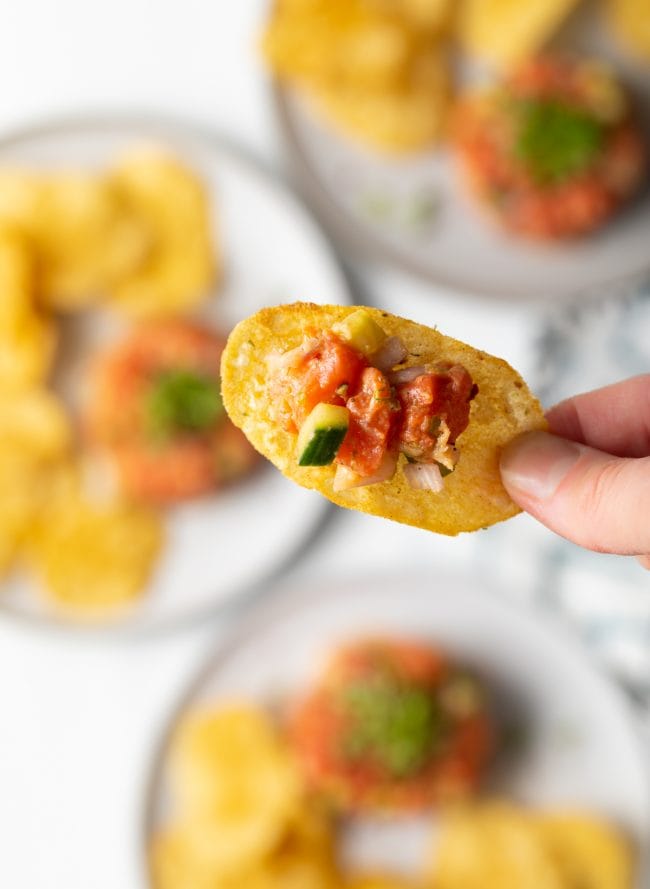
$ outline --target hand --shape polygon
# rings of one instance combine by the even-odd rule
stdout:
[[[520,437],[506,447],[501,458],[502,480],[512,499],[522,508],[555,532],[580,545],[595,551],[636,555],[643,566],[650,569],[650,373],[566,400],[547,413],[551,433],[533,432]]]

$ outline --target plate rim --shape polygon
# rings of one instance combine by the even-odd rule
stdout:
[[[280,195],[309,223],[318,241],[320,253],[325,257],[338,281],[346,305],[354,304],[355,288],[351,279],[320,222],[281,170],[260,156],[249,146],[218,128],[209,126],[189,117],[134,109],[123,110],[85,111],[81,109],[66,114],[35,118],[18,126],[0,130],[0,152],[17,147],[24,142],[82,131],[94,132],[106,128],[140,131],[144,137],[157,133],[162,140],[166,134],[171,138],[185,139],[206,149],[210,154],[221,153],[262,180],[271,190]],[[265,586],[274,584],[299,559],[303,558],[316,542],[323,527],[330,521],[336,509],[322,497],[306,530],[292,548],[254,580],[229,587],[223,599],[192,608],[182,615],[149,618],[128,610],[123,616],[103,622],[55,613],[32,613],[15,608],[0,594],[0,617],[36,633],[57,633],[108,641],[131,638],[154,638],[185,629],[202,621],[223,617],[227,622],[257,599]]]
[[[383,240],[367,226],[361,226],[341,204],[334,200],[329,190],[312,164],[294,125],[290,97],[294,90],[276,77],[270,77],[269,92],[279,135],[289,162],[291,178],[295,188],[343,256],[350,262],[364,260],[405,273],[417,281],[446,291],[451,296],[464,299],[468,304],[492,304],[496,306],[515,306],[550,311],[563,310],[604,298],[618,298],[650,281],[650,254],[643,268],[602,280],[597,283],[564,291],[549,304],[542,287],[538,293],[518,295],[510,292],[499,294],[489,291],[469,290],[441,275],[433,274],[427,266],[405,252],[389,239]]]
[[[328,592],[338,598],[350,592],[372,598],[377,588],[386,590],[390,584],[418,584],[423,590],[430,578],[422,571],[408,571],[400,575],[394,568],[389,574],[356,571],[343,577],[332,574],[318,581],[316,587],[307,587],[303,580],[291,578],[286,585],[280,582],[267,591],[265,598],[254,603],[229,626],[226,633],[203,658],[170,705],[161,722],[150,748],[149,762],[142,780],[139,811],[139,870],[145,886],[155,889],[148,847],[156,820],[156,797],[167,759],[171,739],[181,719],[206,683],[239,648],[254,639],[260,630],[274,625],[298,611],[316,611],[320,606],[319,592]],[[555,613],[550,613],[534,602],[523,605],[507,593],[512,587],[476,578],[467,570],[445,569],[443,577],[466,588],[480,588],[481,593],[502,615],[524,623],[558,645],[583,667],[615,706],[637,755],[641,771],[646,777],[645,805],[650,829],[650,755],[644,746],[644,736],[638,715],[630,698],[605,668],[590,652],[584,640]],[[650,875],[650,833],[639,848],[638,885],[632,889],[641,889]]]

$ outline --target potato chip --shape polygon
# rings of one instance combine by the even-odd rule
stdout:
[[[54,352],[56,336],[53,324],[35,309],[35,271],[33,258],[28,242],[16,230],[0,229],[0,387],[18,389],[43,382],[49,372]]]
[[[36,255],[39,295],[48,306],[60,310],[78,309],[97,303],[107,288],[130,272],[141,263],[149,247],[149,238],[146,228],[129,213],[109,181],[100,175],[85,172],[29,173],[18,170],[5,169],[0,171],[0,220],[18,227],[31,243]]]
[[[622,834],[612,826],[588,814],[575,812],[543,815],[537,819],[544,842],[555,859],[569,886],[578,886],[582,889],[629,889],[633,884],[633,858],[630,846]]]
[[[300,784],[295,763],[279,743],[269,722],[262,713],[249,707],[234,706],[194,714],[181,725],[172,750],[170,772],[172,790],[182,821],[189,826],[188,841],[195,856],[219,873],[231,873],[266,854],[277,844],[300,797]]]
[[[69,449],[71,442],[71,431],[69,422],[63,406],[54,395],[44,389],[36,389],[6,392],[0,389],[0,460],[7,451],[18,453],[24,458],[31,458],[35,460],[51,460],[62,456]]]
[[[111,290],[111,303],[115,308],[132,317],[141,318],[160,317],[193,309],[205,299],[216,282],[219,266],[210,226],[208,200],[204,189],[196,174],[171,156],[160,151],[143,149],[126,155],[112,172],[111,181],[133,216],[151,233],[152,242],[149,254],[140,267],[117,283]]]
[[[410,83],[404,88],[369,91],[354,86],[310,89],[311,96],[332,122],[348,133],[374,148],[397,153],[415,151],[435,143],[442,135],[445,129],[448,106],[449,80],[446,51],[439,46],[414,66]]]
[[[69,474],[52,481],[46,506],[39,515],[30,536],[27,553],[30,567],[41,582],[44,591],[53,602],[91,617],[130,605],[143,590],[150,576],[163,539],[163,528],[158,515],[145,509],[119,502],[95,503],[86,496],[76,480],[76,473],[72,469]]]
[[[415,883],[404,878],[388,875],[375,874],[371,875],[361,875],[355,876],[348,880],[344,885],[344,889],[415,889]]]
[[[217,876],[194,856],[187,842],[187,832],[181,827],[171,827],[155,836],[151,844],[150,853],[151,872],[155,889],[240,889],[244,884],[236,882],[241,876],[230,877]]]
[[[530,889],[567,889],[561,873],[542,842],[533,819],[530,815],[508,804],[492,803],[486,805],[460,810],[443,819],[441,833],[429,872],[429,881],[435,889]]]
[[[401,78],[410,54],[409,36],[397,20],[371,13],[359,0],[348,0],[344,3],[318,0],[300,8],[292,4],[278,6],[268,25],[263,41],[264,52],[277,74],[306,84],[342,88],[346,86],[385,88]]]
[[[0,335],[3,330],[12,329],[16,323],[27,316],[31,316],[34,310],[35,274],[33,257],[28,242],[18,232],[10,230],[0,230]]]
[[[0,328],[0,387],[19,389],[44,382],[49,374],[55,350],[57,338],[56,330],[52,322],[35,313],[5,328]]]
[[[608,18],[617,37],[626,49],[644,59],[650,59],[650,0],[606,0],[606,6]]]
[[[465,0],[459,6],[458,25],[459,37],[462,45],[469,53],[503,68],[511,67],[536,53],[554,33],[580,0],[535,0],[529,3],[518,0]]]
[[[448,103],[449,82],[447,52],[434,36],[447,17],[450,6],[446,0],[411,0],[405,5],[394,0],[316,0],[306,4],[286,1],[277,5],[266,30],[263,47],[267,59],[277,75],[300,86],[326,117],[345,132],[376,148],[398,152],[417,150],[435,142],[441,134]]]
[[[359,308],[297,304],[265,309],[239,324],[230,336],[222,360],[222,391],[224,404],[233,422],[242,429],[254,446],[292,480],[305,487],[315,489],[338,505],[450,535],[481,528],[515,515],[519,511],[502,486],[498,465],[500,451],[517,434],[546,427],[543,411],[520,377],[506,362],[451,339],[429,328],[374,309],[366,310],[389,336],[397,335],[409,351],[408,365],[447,361],[464,365],[478,387],[479,393],[472,403],[468,427],[457,440],[460,459],[456,468],[444,481],[444,489],[438,493],[411,489],[404,476],[401,464],[392,480],[340,492],[333,491],[334,467],[298,467],[296,456],[296,436],[284,431],[275,419],[269,385],[269,359],[301,344],[306,327],[324,331]]]

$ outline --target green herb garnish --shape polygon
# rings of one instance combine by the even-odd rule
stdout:
[[[147,414],[150,432],[156,439],[167,439],[179,433],[202,432],[210,428],[220,418],[224,410],[218,381],[188,370],[170,370],[157,377],[148,395]]]
[[[425,688],[403,685],[390,675],[360,681],[345,689],[342,695],[342,707],[348,726],[348,732],[343,743],[343,753],[348,759],[355,760],[371,757],[395,777],[402,778],[415,774],[425,765],[440,735],[442,727],[439,710],[431,694]]]
[[[526,100],[518,104],[519,122],[515,148],[516,156],[536,182],[541,185],[556,184],[584,171],[590,167],[602,149],[605,134],[603,126],[591,115],[580,109],[555,100],[539,100]]]

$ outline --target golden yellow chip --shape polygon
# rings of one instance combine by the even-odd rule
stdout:
[[[111,289],[111,304],[132,318],[158,317],[194,309],[207,297],[217,278],[219,264],[210,224],[208,200],[203,186],[196,174],[175,158],[161,151],[143,149],[126,155],[113,171],[111,181],[131,213],[151,234],[151,249],[146,259],[133,273],[126,276]]]
[[[131,604],[142,592],[152,572],[163,538],[162,522],[158,515],[143,508],[117,502],[97,504],[75,490],[75,485],[64,481],[48,492],[47,504],[40,514],[30,535],[28,550],[29,565],[40,581],[45,592],[53,602],[87,616],[96,616]]]
[[[3,330],[11,329],[25,317],[33,314],[35,300],[35,274],[33,257],[28,243],[24,237],[12,230],[0,230],[0,335]]]
[[[17,391],[4,391],[0,388],[0,459],[8,450],[35,460],[50,460],[62,456],[68,449],[71,443],[71,431],[69,422],[63,406],[56,397],[45,389],[33,389]]]
[[[142,261],[149,247],[149,233],[128,211],[109,181],[100,175],[85,172],[29,173],[20,170],[4,169],[0,172],[0,222],[16,226],[29,241],[34,251],[37,270],[39,296],[47,305],[60,310],[77,309],[96,303],[108,288],[136,268]]]
[[[533,818],[525,812],[507,804],[492,803],[455,812],[443,820],[441,831],[428,872],[429,882],[436,889],[531,889],[567,889],[562,874],[541,840]]]
[[[263,41],[263,49],[269,62],[279,76],[312,85],[318,84],[341,88],[348,86],[384,88],[401,79],[411,51],[409,35],[396,19],[374,14],[358,0],[347,0],[343,3],[326,0],[319,0],[299,8],[291,4],[278,6],[268,25]]]
[[[263,47],[267,60],[277,75],[299,85],[328,119],[346,133],[375,148],[395,152],[418,150],[434,143],[442,132],[448,104],[449,82],[447,51],[435,36],[448,17],[450,6],[448,0],[410,0],[405,4],[390,0],[314,0],[308,4],[285,0],[276,6],[264,36]]]
[[[501,0],[465,0],[459,5],[458,26],[461,44],[469,53],[503,68],[511,67],[539,51],[577,4],[579,0]]]
[[[151,844],[150,853],[151,870],[154,889],[243,889],[243,883],[238,881],[242,876],[226,877],[217,874],[195,857],[187,841],[187,831],[183,827],[173,826],[155,836]]]
[[[0,228],[0,387],[18,389],[43,382],[50,370],[56,339],[55,329],[52,323],[35,309],[35,266],[29,242],[14,229]],[[2,186],[0,175],[0,196]]]
[[[612,826],[584,813],[573,812],[543,815],[538,821],[544,841],[565,877],[567,886],[578,886],[582,889],[631,889],[633,882],[633,857],[630,845],[621,833]]]
[[[446,51],[441,47],[433,50],[415,65],[408,85],[400,88],[368,91],[357,86],[310,88],[309,93],[328,118],[344,132],[354,136],[360,141],[376,149],[398,153],[420,150],[435,143],[444,134],[448,107],[449,81]]]
[[[606,0],[606,7],[609,20],[617,37],[625,48],[644,59],[650,59],[650,0]]]
[[[279,742],[269,721],[260,711],[243,705],[234,705],[192,715],[182,724],[175,739],[171,756],[170,773],[172,792],[182,821],[188,828],[188,842],[195,857],[218,873],[230,873],[261,858],[277,845],[300,799],[300,783],[295,763]]]
[[[43,383],[49,374],[55,350],[57,338],[56,328],[50,320],[35,313],[17,320],[14,324],[0,328],[0,387],[18,389]]]
[[[413,881],[408,880],[404,878],[394,876],[377,874],[370,875],[361,875],[353,877],[344,883],[344,889],[415,889],[416,885]]]
[[[471,407],[469,425],[457,441],[460,458],[454,471],[445,478],[442,492],[411,489],[403,472],[404,463],[399,463],[395,476],[389,481],[337,492],[333,487],[335,466],[299,467],[296,454],[296,436],[284,430],[276,419],[270,386],[273,358],[302,343],[307,328],[325,332],[359,307],[320,306],[298,303],[264,310],[240,323],[230,335],[222,360],[222,392],[226,408],[235,425],[241,428],[254,446],[292,480],[305,487],[314,489],[339,505],[450,535],[477,529],[511,517],[519,511],[502,486],[498,465],[501,449],[519,433],[546,427],[543,411],[518,374],[506,362],[450,338],[434,330],[374,309],[366,310],[388,336],[398,336],[409,352],[408,366],[449,362],[463,365],[479,388]]]

